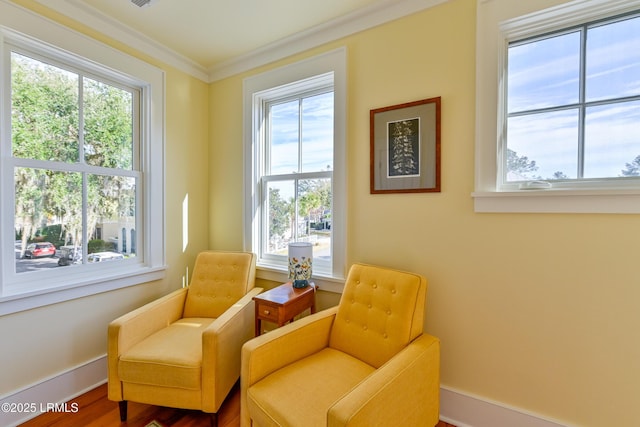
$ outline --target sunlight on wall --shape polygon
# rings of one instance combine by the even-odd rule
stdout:
[[[186,194],[182,204],[182,227],[183,253],[185,252],[188,245],[188,194]]]
[[[185,288],[189,286],[189,269],[188,265],[185,269],[185,275],[182,276],[182,288]]]
[[[182,235],[183,246],[182,248],[184,254],[188,246],[189,240],[188,214],[189,212],[189,197],[188,192],[183,199],[182,208]],[[185,269],[185,274],[182,278],[182,288],[189,286],[189,269],[188,265]]]

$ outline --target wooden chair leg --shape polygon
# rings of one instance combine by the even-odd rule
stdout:
[[[127,403],[129,403],[125,400],[123,401],[119,401],[119,406],[120,418],[121,422],[123,422],[127,420]]]
[[[218,414],[216,413],[211,413],[210,415],[211,423],[211,427],[217,427],[218,425]]]

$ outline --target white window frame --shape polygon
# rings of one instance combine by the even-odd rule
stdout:
[[[534,2],[515,2],[508,0],[484,0],[478,4],[476,67],[476,163],[474,201],[476,212],[584,213],[640,213],[640,186],[638,182],[602,180],[588,187],[533,189],[522,190],[500,186],[501,140],[505,123],[507,57],[508,45],[510,41],[534,36],[562,29],[594,20],[631,12],[640,8],[640,0],[575,0],[540,11],[531,11],[536,7]]]
[[[345,272],[346,214],[346,187],[345,166],[346,150],[345,146],[346,130],[346,48],[341,48],[311,58],[245,79],[243,89],[243,113],[245,176],[244,229],[244,248],[259,254],[260,248],[260,217],[261,213],[260,200],[261,153],[264,128],[262,121],[262,106],[273,94],[275,88],[290,88],[293,83],[304,88],[307,81],[324,77],[333,75],[334,105],[334,144],[332,182],[332,262],[330,267],[322,272],[314,269],[313,279],[324,290],[341,292]],[[258,257],[258,277],[283,282],[287,280],[287,262],[275,263],[273,257]]]
[[[10,3],[0,2],[0,134],[0,224],[1,236],[13,236],[14,222],[13,187],[13,170],[11,158],[10,111],[10,77],[7,72],[7,43],[14,44],[84,69],[136,87],[140,92],[140,115],[141,173],[137,214],[142,220],[137,231],[138,247],[144,255],[131,262],[105,263],[21,274],[15,274],[14,238],[0,240],[0,316],[21,311],[160,279],[164,277],[165,264],[164,155],[164,71]]]
[[[259,149],[257,154],[262,157],[260,164],[256,164],[262,183],[257,194],[265,197],[260,197],[259,218],[261,225],[258,226],[259,234],[254,246],[262,264],[278,267],[284,265],[285,260],[281,256],[270,253],[264,253],[269,234],[266,228],[268,224],[268,212],[266,207],[269,183],[287,181],[293,181],[296,187],[299,180],[322,179],[329,179],[333,182],[333,171],[303,172],[296,172],[285,174],[272,174],[266,173],[271,155],[267,148],[263,151]],[[260,121],[264,118],[265,122],[269,122],[267,118],[270,107],[275,103],[281,102],[285,99],[293,100],[329,92],[333,93],[333,73],[327,73],[280,87],[255,94],[255,102],[254,109],[256,120]],[[331,264],[323,260],[315,258],[313,262],[313,270],[316,274],[332,276]],[[261,140],[259,144],[263,147],[270,147],[269,137],[270,129],[268,123],[264,131],[259,133]]]

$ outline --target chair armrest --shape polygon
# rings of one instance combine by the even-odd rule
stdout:
[[[251,422],[246,407],[246,393],[249,387],[276,370],[295,361],[312,354],[328,346],[331,329],[338,307],[332,307],[300,319],[248,341],[242,348],[241,385],[241,426],[250,426]]]
[[[421,335],[337,402],[328,411],[328,427],[347,426],[364,426],[415,425],[435,426],[439,419],[440,357],[440,343],[438,338],[428,335]]]
[[[240,376],[241,354],[242,345],[254,336],[254,304],[253,297],[262,292],[263,288],[253,288],[244,296],[228,309],[203,331],[202,380],[202,409],[206,412],[217,412],[228,393]]]
[[[181,318],[187,293],[187,288],[181,288],[124,315],[112,321],[108,327],[108,391],[109,399],[118,401],[123,399],[119,378],[117,374],[117,367],[120,356],[134,345],[150,335]]]

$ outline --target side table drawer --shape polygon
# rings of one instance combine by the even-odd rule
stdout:
[[[272,321],[278,323],[278,309],[272,306],[265,304],[257,303],[257,313],[260,318],[266,320]]]

